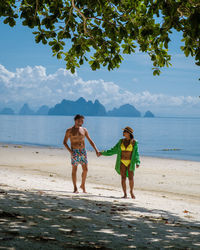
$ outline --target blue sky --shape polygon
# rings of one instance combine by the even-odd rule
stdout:
[[[13,107],[16,111],[22,106],[24,102],[28,102],[33,109],[45,104],[52,106],[64,99],[76,100],[81,96],[88,100],[93,100],[98,99],[108,110],[126,103],[132,104],[143,113],[147,110],[150,110],[158,116],[200,116],[200,80],[200,69],[195,65],[194,58],[186,58],[180,49],[180,34],[172,34],[169,52],[172,56],[172,67],[163,69],[160,76],[153,76],[151,63],[147,55],[141,53],[125,56],[122,64],[120,68],[110,72],[105,68],[98,71],[92,71],[86,64],[76,71],[75,75],[65,71],[65,64],[64,60],[58,60],[52,56],[51,50],[48,45],[36,44],[32,34],[32,30],[19,24],[16,27],[12,28],[2,23],[2,19],[0,19],[1,38],[0,41],[1,50],[0,57],[0,109],[6,106]]]

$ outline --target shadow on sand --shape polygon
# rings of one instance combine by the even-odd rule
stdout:
[[[100,201],[93,195],[91,200],[90,195],[72,195],[68,193],[63,194],[53,195],[39,191],[32,191],[7,190],[1,188],[0,197],[0,249],[85,249],[127,249],[131,248],[144,249],[159,249],[163,248],[184,249],[196,249],[200,248],[200,224],[192,222],[189,223],[169,212],[157,209],[151,210],[139,207],[133,202],[122,201],[118,199],[110,201],[110,197],[105,197],[104,201]]]

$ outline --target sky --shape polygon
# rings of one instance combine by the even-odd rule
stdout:
[[[147,110],[151,110],[156,116],[171,117],[200,117],[200,79],[200,67],[196,66],[194,58],[190,57],[186,58],[180,49],[181,41],[181,35],[175,32],[171,37],[171,42],[169,48],[169,52],[172,56],[172,67],[163,69],[160,76],[153,76],[152,65],[150,60],[146,54],[138,52],[134,54],[124,56],[124,60],[119,69],[108,71],[105,67],[97,71],[92,71],[88,65],[84,64],[81,68],[77,69],[74,75],[65,69],[65,61],[56,59],[52,54],[50,47],[48,45],[36,44],[31,29],[23,26],[19,23],[13,28],[4,24],[0,18],[0,29],[1,33],[0,46],[1,50],[0,57],[0,110],[6,107],[13,108],[17,113],[24,103],[28,103],[33,110],[37,110],[40,106],[45,105],[51,107],[65,99],[72,100],[76,100],[80,97],[94,101],[97,99],[109,110],[127,103],[133,105],[144,114]]]

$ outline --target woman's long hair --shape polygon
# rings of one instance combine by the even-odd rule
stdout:
[[[134,137],[133,134],[130,133],[130,135],[131,141]]]

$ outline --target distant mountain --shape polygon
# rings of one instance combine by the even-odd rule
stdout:
[[[65,99],[60,103],[55,105],[54,107],[49,110],[48,115],[64,115],[69,116],[74,115],[79,113],[83,115],[90,116],[106,116],[106,111],[104,106],[97,100],[93,103],[92,101],[87,101],[83,98],[82,97],[75,101],[65,100]]]
[[[59,103],[54,106],[55,107],[50,108],[46,105],[41,106],[35,113],[29,106],[28,103],[25,103],[18,113],[20,115],[55,115],[72,116],[77,114],[81,114],[87,116],[100,116],[123,117],[141,117],[141,112],[137,110],[134,106],[129,104],[125,104],[121,106],[118,108],[114,108],[114,109],[107,112],[106,111],[105,107],[97,100],[93,101],[95,102],[90,101],[86,101],[82,96],[78,100],[74,101],[64,99]],[[1,114],[14,114],[13,110],[9,108],[4,108],[0,113]],[[144,116],[145,117],[155,117],[153,113],[151,111],[147,111]]]
[[[10,108],[4,108],[1,112],[0,110],[0,114],[10,115],[14,115],[14,111]]]
[[[144,116],[145,117],[151,118],[156,116],[150,111],[147,111]]]
[[[139,111],[133,106],[129,104],[126,104],[119,107],[120,108],[115,108],[112,110],[107,112],[107,116],[125,117],[141,117],[141,115],[140,111]]]
[[[49,109],[49,107],[45,105],[44,105],[40,107],[35,114],[38,115],[48,115]]]
[[[20,108],[19,115],[34,115],[35,114],[33,110],[32,111],[27,103],[25,103],[21,109]]]

